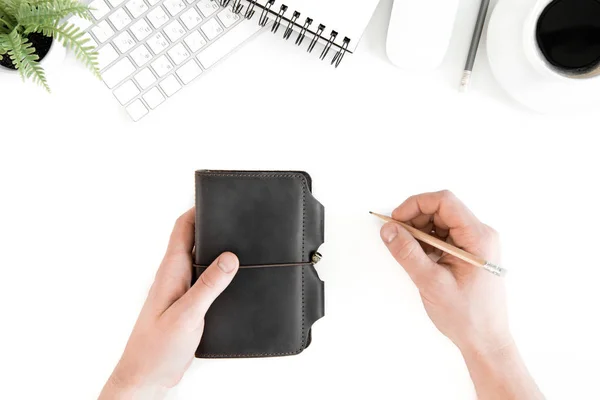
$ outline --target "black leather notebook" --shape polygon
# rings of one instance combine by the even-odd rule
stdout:
[[[324,315],[324,284],[319,278],[314,266],[319,257],[317,250],[324,241],[324,208],[312,195],[312,184],[310,176],[306,172],[220,171],[203,170],[196,172],[196,201],[194,282],[207,266],[225,250],[236,254],[240,261],[240,269],[230,285],[215,301],[206,315],[204,333],[195,357],[210,358],[257,357],[283,356],[301,353],[310,344],[312,324]]]

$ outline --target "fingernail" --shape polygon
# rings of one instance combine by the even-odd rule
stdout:
[[[397,227],[396,225],[392,223],[387,223],[389,224],[384,225],[381,232],[381,235],[384,241],[389,244],[390,243],[397,237],[398,233]]]
[[[232,272],[237,266],[237,261],[233,255],[229,254],[224,254],[222,255],[221,255],[218,262],[218,266],[223,272],[228,273]]]

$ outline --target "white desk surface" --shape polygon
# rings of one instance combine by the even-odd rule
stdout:
[[[391,1],[382,1],[357,52],[337,70],[266,31],[138,124],[130,122],[109,91],[69,58],[62,79],[51,83],[55,92],[50,97],[36,88],[1,94],[0,144],[0,297],[2,305],[0,399],[48,398],[79,399],[95,397],[120,356],[162,256],[175,218],[193,205],[195,169],[285,169],[309,171],[314,180],[314,194],[327,207],[326,242],[318,270],[326,285],[326,317],[314,326],[312,345],[300,356],[276,359],[195,361],[170,399],[223,399],[339,398],[358,395],[378,399],[474,399],[471,381],[456,348],[432,326],[407,275],[391,258],[378,237],[380,224],[368,211],[388,212],[411,194],[446,188],[453,190],[481,219],[502,233],[512,330],[530,369],[549,399],[599,398],[598,376],[600,355],[598,234],[599,230],[597,112],[566,116],[534,114],[514,104],[494,81],[482,45],[471,92],[464,96],[456,91],[478,1],[463,0],[450,54],[441,70],[427,75],[408,74],[387,63],[384,48]]]

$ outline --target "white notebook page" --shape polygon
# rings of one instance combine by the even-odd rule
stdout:
[[[333,29],[339,34],[334,42],[340,46],[343,42],[345,36],[351,39],[348,49],[351,51],[355,50],[380,0],[276,0],[271,7],[271,11],[278,13],[282,4],[288,5],[288,8],[284,15],[288,19],[292,17],[295,10],[301,13],[296,23],[302,26],[308,16],[313,19],[310,30],[316,32],[320,23],[326,26],[322,35],[324,40],[328,40]],[[282,21],[282,25],[279,29],[284,31],[287,24],[287,21]],[[258,0],[257,3],[264,6],[268,0]],[[309,34],[306,39],[311,40],[313,36]],[[257,7],[257,14],[260,14],[260,9]],[[271,15],[271,19],[275,18]]]

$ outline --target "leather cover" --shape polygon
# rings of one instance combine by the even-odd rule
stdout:
[[[194,280],[224,251],[231,251],[239,257],[241,267],[280,264],[307,263],[307,265],[264,268],[241,268],[228,288],[215,301],[206,315],[204,333],[195,357],[210,358],[261,357],[293,355],[301,352],[310,344],[312,324],[324,315],[324,285],[310,261],[312,255],[324,241],[324,208],[311,194],[311,177],[305,172],[227,171],[196,171],[196,202]]]

